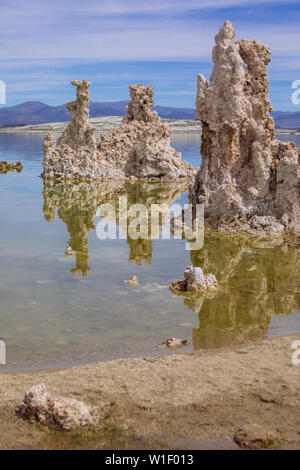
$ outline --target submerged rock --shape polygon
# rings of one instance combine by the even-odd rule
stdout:
[[[196,171],[190,164],[181,160],[181,154],[175,151],[170,144],[170,131],[167,123],[162,123],[157,113],[151,110],[154,104],[153,97],[153,86],[149,85],[146,89],[143,84],[131,85],[130,90],[131,100],[128,106],[127,116],[124,117],[121,126],[115,130],[102,134],[98,143],[94,137],[95,129],[89,122],[89,103],[91,95],[89,88],[91,83],[84,80],[70,82],[77,87],[77,100],[66,105],[71,112],[71,122],[60,137],[57,148],[54,133],[46,134],[44,145],[43,177],[47,179],[74,179],[85,180],[135,178],[135,179],[156,178],[168,180],[194,176]]]
[[[214,290],[218,287],[218,283],[214,275],[210,273],[208,274],[204,274],[202,269],[199,267],[188,266],[185,271],[184,274],[185,279],[181,281],[177,281],[173,282],[170,286],[171,290],[176,291],[191,291],[189,292],[197,291]]]
[[[188,345],[188,340],[186,339],[170,338],[166,338],[162,344],[162,345],[171,349],[177,349],[182,347]]]
[[[87,406],[82,402],[75,399],[59,397],[60,396],[51,395],[47,390],[45,384],[40,384],[30,388],[25,395],[23,403],[19,411],[22,416],[31,419],[35,418],[42,424],[52,428],[68,430],[87,425],[95,425],[99,421],[99,417],[98,413]]]
[[[136,275],[132,275],[134,276],[131,276],[126,280],[123,282],[125,283],[132,286],[137,286],[139,283],[138,279]]]
[[[270,48],[259,41],[252,41],[245,39],[234,41],[235,31],[230,21],[226,21],[215,38],[216,44],[213,50],[214,67],[209,85],[203,75],[198,75],[198,89],[196,107],[196,118],[202,122],[202,164],[191,192],[192,203],[205,205],[206,225],[213,228],[223,228],[235,231],[273,235],[291,233],[300,234],[300,150],[291,142],[281,142],[275,139],[274,122],[270,115],[272,109],[269,97],[269,86],[267,72],[267,66],[271,59]]]
[[[14,162],[0,161],[0,174],[5,174],[9,172],[17,171],[19,173],[23,170],[23,166],[21,162],[19,161],[17,161],[16,165]]]
[[[271,431],[264,429],[262,426],[254,424],[250,424],[241,427],[235,434],[234,439],[242,448],[247,449],[271,449],[276,447],[280,444],[281,440],[278,436]]]

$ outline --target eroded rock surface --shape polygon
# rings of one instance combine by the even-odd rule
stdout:
[[[139,283],[138,279],[136,275],[133,275],[128,278],[129,279],[124,280],[124,283],[132,286],[137,286]]]
[[[57,148],[54,134],[50,133],[46,135],[44,143],[44,178],[89,180],[131,178],[141,179],[148,178],[159,178],[165,180],[172,180],[195,175],[195,169],[188,163],[181,160],[181,154],[175,151],[170,144],[170,131],[167,123],[163,123],[155,111],[151,111],[154,104],[153,97],[153,88],[150,84],[146,89],[142,84],[130,86],[131,101],[128,106],[128,111],[119,128],[102,134],[98,143],[94,137],[95,129],[90,123],[89,119],[90,83],[84,80],[83,82],[75,81],[71,82],[77,89],[77,98],[75,102],[68,103],[67,107],[71,112],[71,122],[60,137]]]
[[[218,283],[214,275],[210,273],[204,274],[203,270],[199,267],[188,266],[184,273],[185,280],[173,282],[170,286],[171,290],[178,291],[190,291],[188,292],[199,291],[214,290],[218,287]]]
[[[89,123],[89,104],[91,93],[89,92],[90,82],[83,80],[82,82],[78,81],[72,81],[71,84],[77,88],[77,94],[76,101],[67,103],[67,107],[71,113],[71,121],[63,133],[58,142],[58,148],[56,145],[56,140],[54,134],[50,133],[45,136],[44,145],[44,158],[43,163],[44,171],[42,176],[45,178],[73,179],[71,178],[93,180],[99,175],[98,166],[97,142],[94,136],[95,128]]]
[[[247,449],[272,449],[278,447],[280,444],[281,440],[279,436],[273,432],[262,427],[262,426],[255,424],[249,424],[241,427],[235,434],[234,439],[242,448]]]
[[[165,347],[167,347],[175,350],[187,345],[189,343],[187,339],[182,339],[171,337],[173,338],[165,338],[165,339],[162,344]]]
[[[74,429],[81,426],[90,425],[94,425],[99,421],[99,417],[98,413],[87,406],[82,402],[75,399],[61,397],[50,394],[43,383],[30,388],[25,395],[23,403],[19,411],[22,416],[31,419],[35,418],[42,424],[52,428],[67,430]]]
[[[235,32],[231,23],[227,20],[215,38],[216,44],[213,50],[214,67],[209,85],[203,75],[198,75],[198,89],[196,107],[196,118],[202,122],[202,165],[198,173],[191,194],[194,204],[205,203],[206,225],[215,228],[223,228],[248,232],[280,235],[288,232],[300,234],[300,149],[296,149],[295,144],[290,142],[281,142],[275,139],[274,122],[270,115],[272,109],[269,97],[269,86],[267,72],[267,66],[271,59],[270,48],[259,41],[252,41],[245,39],[234,41]]]

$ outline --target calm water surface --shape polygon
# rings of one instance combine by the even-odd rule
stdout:
[[[185,250],[185,240],[133,240],[128,237],[122,240],[99,240],[94,229],[101,218],[96,217],[97,206],[110,201],[118,211],[118,194],[114,192],[117,185],[83,184],[75,186],[66,184],[44,184],[39,177],[41,171],[43,135],[37,134],[0,134],[0,160],[23,161],[24,169],[21,174],[11,173],[0,176],[0,339],[6,344],[6,365],[0,365],[0,371],[65,366],[122,357],[166,354],[171,353],[160,345],[164,338],[172,336],[189,339],[189,345],[178,352],[223,347],[245,343],[269,336],[276,336],[300,331],[300,262],[299,251],[290,247],[267,247],[262,243],[253,244],[242,239],[207,232],[203,249],[199,251]],[[214,273],[220,282],[219,291],[205,295],[176,295],[168,289],[170,282],[182,278],[185,267],[191,264],[203,267],[205,271]],[[179,184],[128,185],[127,190],[129,203],[160,203],[187,202],[187,187]],[[200,137],[195,135],[173,135],[173,145],[182,152],[183,158],[196,166],[200,164]],[[137,287],[126,286],[123,281],[135,273],[141,282]],[[294,140],[300,148],[300,136],[279,136],[283,140]],[[70,244],[75,253],[68,259],[63,252]]]

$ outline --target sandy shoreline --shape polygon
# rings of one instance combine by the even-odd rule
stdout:
[[[58,134],[62,133],[69,123],[67,122],[59,122],[57,123],[53,123],[41,124],[7,128],[0,128],[0,132],[38,132],[43,133],[51,131]],[[192,133],[197,133],[201,131],[201,122],[193,120],[166,119],[162,119],[163,122],[167,122],[172,132],[177,133],[185,132]],[[111,130],[117,129],[121,124],[124,116],[104,116],[106,117],[91,118],[90,121],[92,125],[96,127],[96,133],[102,133]]]
[[[53,132],[57,134],[61,134],[69,123],[67,122],[58,122],[56,123],[51,123],[14,127],[0,128],[0,133],[26,133],[35,132],[40,133]],[[201,133],[202,126],[200,121],[184,119],[162,119],[163,122],[167,122],[172,133]],[[106,117],[91,118],[90,121],[96,128],[96,133],[101,133],[118,128],[122,122],[123,116],[104,116]],[[276,129],[276,134],[287,135],[300,135],[299,129],[287,129],[283,128],[281,129]]]
[[[280,436],[282,448],[300,448],[300,442],[300,365],[292,364],[292,343],[300,338],[300,333],[289,336],[276,338],[245,346],[240,346],[230,350],[205,351],[157,358],[125,359],[60,370],[2,373],[0,377],[0,448],[4,449],[17,447],[36,448],[113,448],[119,444],[117,436],[112,442],[107,436],[108,424],[118,430],[126,441],[127,448],[185,448],[201,446],[216,442],[223,448],[232,448],[234,434],[240,426],[253,423],[258,424]],[[62,433],[57,440],[57,432],[23,420],[15,414],[16,407],[21,404],[24,394],[30,387],[43,382],[52,393],[82,400],[98,409],[103,417],[96,430],[83,430],[76,433],[82,436],[80,443],[74,443],[74,433]]]

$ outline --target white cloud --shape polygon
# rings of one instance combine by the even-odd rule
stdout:
[[[222,24],[219,20],[214,19],[214,9],[223,8],[280,3],[280,0],[198,0],[153,0],[149,3],[138,0],[68,0],[61,1],[51,0],[12,0],[0,2],[1,27],[0,36],[1,58],[31,59],[94,58],[106,60],[127,59],[137,59],[199,57],[210,57],[215,33]],[[247,17],[241,16],[241,20],[235,25],[240,35],[261,40],[270,44],[274,51],[299,51],[299,25],[297,21],[284,23],[284,17],[280,29],[270,23],[247,22]],[[183,15],[192,9],[204,10],[206,16],[196,22]]]
[[[0,0],[0,16],[1,20],[0,39],[2,70],[11,92],[42,90],[52,90],[61,86],[73,78],[74,68],[82,73],[84,62],[89,65],[93,62],[122,60],[126,61],[173,60],[191,60],[199,62],[199,72],[203,72],[203,66],[205,61],[205,73],[208,79],[207,68],[212,65],[211,55],[214,42],[214,36],[226,18],[221,18],[217,8],[242,7],[253,7],[254,12],[263,5],[284,4],[281,0],[187,0],[154,0],[147,2],[135,0],[27,0]],[[300,71],[299,49],[300,45],[299,26],[296,16],[294,20],[283,15],[280,25],[269,18],[257,20],[256,14],[246,15],[241,13],[238,20],[234,25],[237,32],[237,38],[245,37],[262,41],[269,45],[272,51],[272,62],[269,69],[271,78],[278,80],[298,79]],[[95,72],[102,69],[89,67],[89,78],[98,83],[110,81],[116,85],[132,78],[131,74],[126,75],[117,73],[105,74]],[[163,95],[188,96],[194,93],[183,89],[188,89],[194,85],[181,86],[180,83],[176,90],[166,88],[159,92],[163,100]],[[155,77],[161,84],[177,79],[166,72],[157,71],[152,72],[151,81]],[[140,80],[147,81],[148,75],[139,70]],[[203,10],[202,14],[190,15],[192,9]],[[192,80],[181,72],[181,79]]]
[[[102,16],[126,14],[133,14],[163,12],[173,13],[194,10],[205,10],[209,9],[214,10],[222,8],[243,7],[249,7],[257,5],[280,4],[283,0],[183,0],[152,0],[148,2],[137,0],[66,0],[62,1],[54,0],[25,0],[11,0],[6,2],[2,0],[0,10],[5,17],[19,18],[23,18],[23,22],[27,19],[39,17],[43,23],[51,21],[51,15],[62,16],[69,18],[84,14],[98,14]],[[290,0],[291,3],[297,3],[298,0]]]
[[[1,50],[2,59],[36,59],[43,60],[68,58],[74,60],[82,58],[104,60],[137,60],[189,58],[210,58],[215,34],[220,26],[213,22],[208,22],[199,29],[177,21],[173,24],[163,22],[159,25],[150,26],[142,30],[127,29],[116,32],[97,32],[83,31],[79,34],[70,33],[64,36],[60,33],[39,40],[34,36],[28,36],[21,40],[19,37],[1,40],[5,47]],[[282,25],[279,36],[277,27],[270,25],[258,25],[254,26],[246,23],[237,24],[238,37],[246,37],[250,39],[258,39],[270,45],[273,54],[280,53],[297,53],[299,49],[299,24]]]

